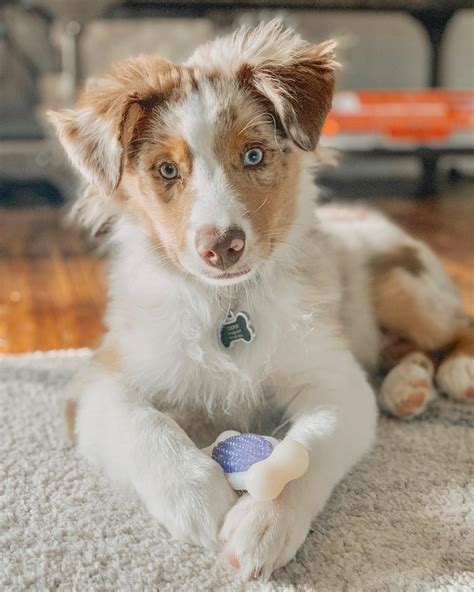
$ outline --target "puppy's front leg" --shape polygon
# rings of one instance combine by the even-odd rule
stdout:
[[[113,480],[135,490],[141,498],[151,514],[168,529],[174,537],[196,544],[212,548],[216,545],[218,531],[226,513],[235,502],[236,496],[228,484],[220,467],[198,449],[182,429],[168,416],[157,410],[150,402],[123,385],[120,376],[108,374],[101,370],[93,370],[92,374],[82,386],[78,407],[76,428],[79,450],[93,463],[101,468]]]
[[[334,353],[322,371],[308,380],[289,407],[288,412],[292,425],[287,436],[306,445],[310,455],[310,466],[307,473],[301,478],[288,484],[277,499],[270,501],[257,501],[249,495],[243,496],[227,515],[221,535],[225,543],[225,554],[229,562],[240,570],[241,576],[245,579],[254,575],[270,576],[273,570],[284,565],[292,559],[306,538],[312,520],[323,508],[336,484],[370,447],[374,437],[377,411],[374,395],[362,371],[349,352]]]

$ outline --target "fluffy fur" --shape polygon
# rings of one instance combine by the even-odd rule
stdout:
[[[77,445],[84,456],[118,482],[138,493],[148,509],[174,536],[197,544],[223,548],[225,556],[244,578],[257,574],[266,577],[292,559],[336,484],[372,445],[377,417],[376,401],[365,372],[375,369],[385,338],[380,327],[386,319],[389,331],[426,345],[426,322],[419,332],[412,324],[425,316],[413,313],[408,324],[390,312],[390,285],[398,298],[412,297],[413,307],[423,309],[435,302],[435,347],[451,340],[466,323],[459,301],[445,273],[429,250],[375,214],[325,210],[314,216],[315,189],[308,167],[331,102],[336,64],[331,41],[315,47],[275,22],[244,30],[198,49],[186,64],[178,66],[156,57],[141,57],[118,66],[115,74],[86,91],[75,110],[51,115],[62,144],[90,185],[77,207],[82,221],[96,230],[108,223],[111,255],[109,281],[108,332],[90,368],[75,382]],[[219,467],[199,450],[183,428],[186,414],[204,417],[221,428],[251,428],[267,409],[276,410],[289,419],[289,434],[310,449],[311,465],[305,477],[288,485],[276,501],[263,503],[246,496],[236,498]],[[235,224],[246,233],[245,253],[233,268],[221,270],[210,268],[197,253],[196,236],[204,226],[224,232]],[[258,338],[250,345],[240,343],[228,352],[217,341],[217,331],[229,309],[248,311]],[[265,156],[260,166],[246,167],[242,156],[251,148],[260,148]],[[179,174],[172,181],[163,177],[162,165],[171,162]],[[396,412],[393,396],[386,395],[387,407]]]

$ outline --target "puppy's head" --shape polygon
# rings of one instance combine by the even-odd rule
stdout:
[[[274,21],[251,29],[242,29],[230,37],[221,39],[199,48],[185,65],[175,65],[159,57],[143,56],[118,65],[113,75],[85,91],[75,109],[51,114],[50,118],[69,157],[92,187],[85,202],[89,219],[112,207],[118,216],[131,216],[143,227],[162,258],[207,282],[221,285],[238,282],[250,276],[273,252],[290,230],[295,216],[300,152],[314,150],[331,103],[334,85],[334,43],[312,45]]]

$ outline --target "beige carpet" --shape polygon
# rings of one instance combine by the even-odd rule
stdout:
[[[214,555],[173,540],[145,514],[139,503],[112,491],[103,478],[94,474],[65,442],[60,408],[65,384],[73,371],[85,362],[87,352],[0,358],[0,590],[128,591],[137,590],[181,591],[286,590],[348,591],[441,590],[465,591],[474,589],[474,497],[473,492],[474,408],[441,401],[420,420],[407,424],[382,418],[375,451],[340,484],[323,514],[315,522],[311,534],[296,559],[267,583],[238,584],[231,575],[216,565]]]

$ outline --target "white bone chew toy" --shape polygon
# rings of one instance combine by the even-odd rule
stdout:
[[[287,483],[300,477],[307,471],[309,464],[309,455],[307,449],[300,443],[287,437],[280,442],[274,438],[250,433],[242,434],[236,431],[226,431],[221,434],[213,444],[204,450],[208,454],[222,467],[232,488],[239,490],[244,490],[258,500],[268,500],[275,499],[281,492]]]

